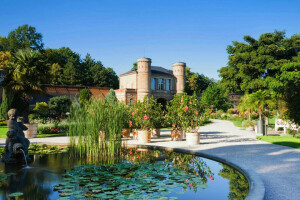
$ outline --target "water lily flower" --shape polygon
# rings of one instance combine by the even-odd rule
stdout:
[[[185,179],[185,181],[188,181],[190,179]]]

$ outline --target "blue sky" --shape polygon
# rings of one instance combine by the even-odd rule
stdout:
[[[160,66],[171,69],[174,62],[183,61],[195,72],[201,73],[212,78],[219,79],[217,70],[226,65],[227,61],[226,47],[234,40],[241,41],[244,35],[250,35],[256,38],[262,33],[278,30],[285,30],[288,36],[300,33],[300,1],[268,0],[209,0],[205,1],[199,0],[99,0],[80,1],[74,0],[30,0],[24,1],[2,0],[0,12],[0,35],[5,36],[19,25],[28,24],[36,27],[38,32],[42,33],[45,47],[52,48],[58,48],[66,46],[79,53],[83,57],[89,52],[94,59],[102,61],[105,66],[112,67],[118,75],[129,70],[138,57],[151,57],[153,65]]]

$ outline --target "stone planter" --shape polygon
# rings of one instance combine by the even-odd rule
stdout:
[[[150,143],[151,139],[151,130],[138,130],[138,141],[141,143]]]
[[[160,136],[160,130],[158,127],[157,129],[153,129],[152,132],[152,137],[155,138],[159,138]]]
[[[181,129],[172,129],[171,132],[171,140],[174,141],[174,140],[177,141],[182,141],[183,137],[183,130]]]
[[[136,129],[132,129],[133,137],[134,140],[137,140],[138,138],[138,130]]]
[[[123,129],[122,130],[122,137],[127,138],[131,137],[130,136],[130,128],[125,128]]]
[[[38,124],[36,123],[32,123],[34,124],[23,124],[29,129],[25,131],[24,132],[25,137],[30,139],[31,138],[36,138],[38,131]]]
[[[188,133],[187,131],[186,136],[186,141],[188,145],[198,145],[200,141],[200,133]]]

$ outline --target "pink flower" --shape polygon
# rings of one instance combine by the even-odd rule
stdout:
[[[187,105],[184,109],[186,111],[189,109]]]
[[[211,108],[213,108],[213,105],[210,105]]]
[[[189,104],[192,104],[192,102],[189,102]]]
[[[129,127],[132,127],[132,121],[129,121]]]
[[[129,151],[129,154],[132,154],[132,151]]]
[[[185,179],[185,181],[188,181],[190,179]]]
[[[210,115],[212,112],[210,109],[209,111]]]
[[[140,157],[138,154],[137,156],[138,160]]]
[[[132,112],[132,116],[134,116],[135,112]]]
[[[144,120],[147,120],[148,118],[148,116],[146,114],[144,117]]]
[[[136,160],[134,159],[136,158],[132,157],[132,161]]]
[[[198,115],[198,112],[196,110],[195,114]]]
[[[192,186],[192,183],[188,184],[191,186]]]
[[[196,175],[199,175],[197,171]]]

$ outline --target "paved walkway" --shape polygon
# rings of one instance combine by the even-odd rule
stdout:
[[[255,139],[255,135],[253,133],[241,130],[228,121],[218,120],[214,120],[214,123],[200,128],[201,136],[200,145],[192,146],[187,146],[184,141],[170,141],[170,131],[166,130],[163,130],[159,139],[152,139],[152,141],[149,145],[166,147],[187,149],[213,156],[220,157],[240,167],[244,170],[251,173],[254,171],[262,180],[265,187],[265,200],[300,200],[300,150],[282,146],[274,145],[261,141]],[[30,139],[31,143],[45,144],[68,144],[69,142],[68,137],[56,137],[52,138],[38,138]],[[139,144],[136,140],[128,140],[127,144]],[[4,144],[5,140],[0,140],[0,145]]]

